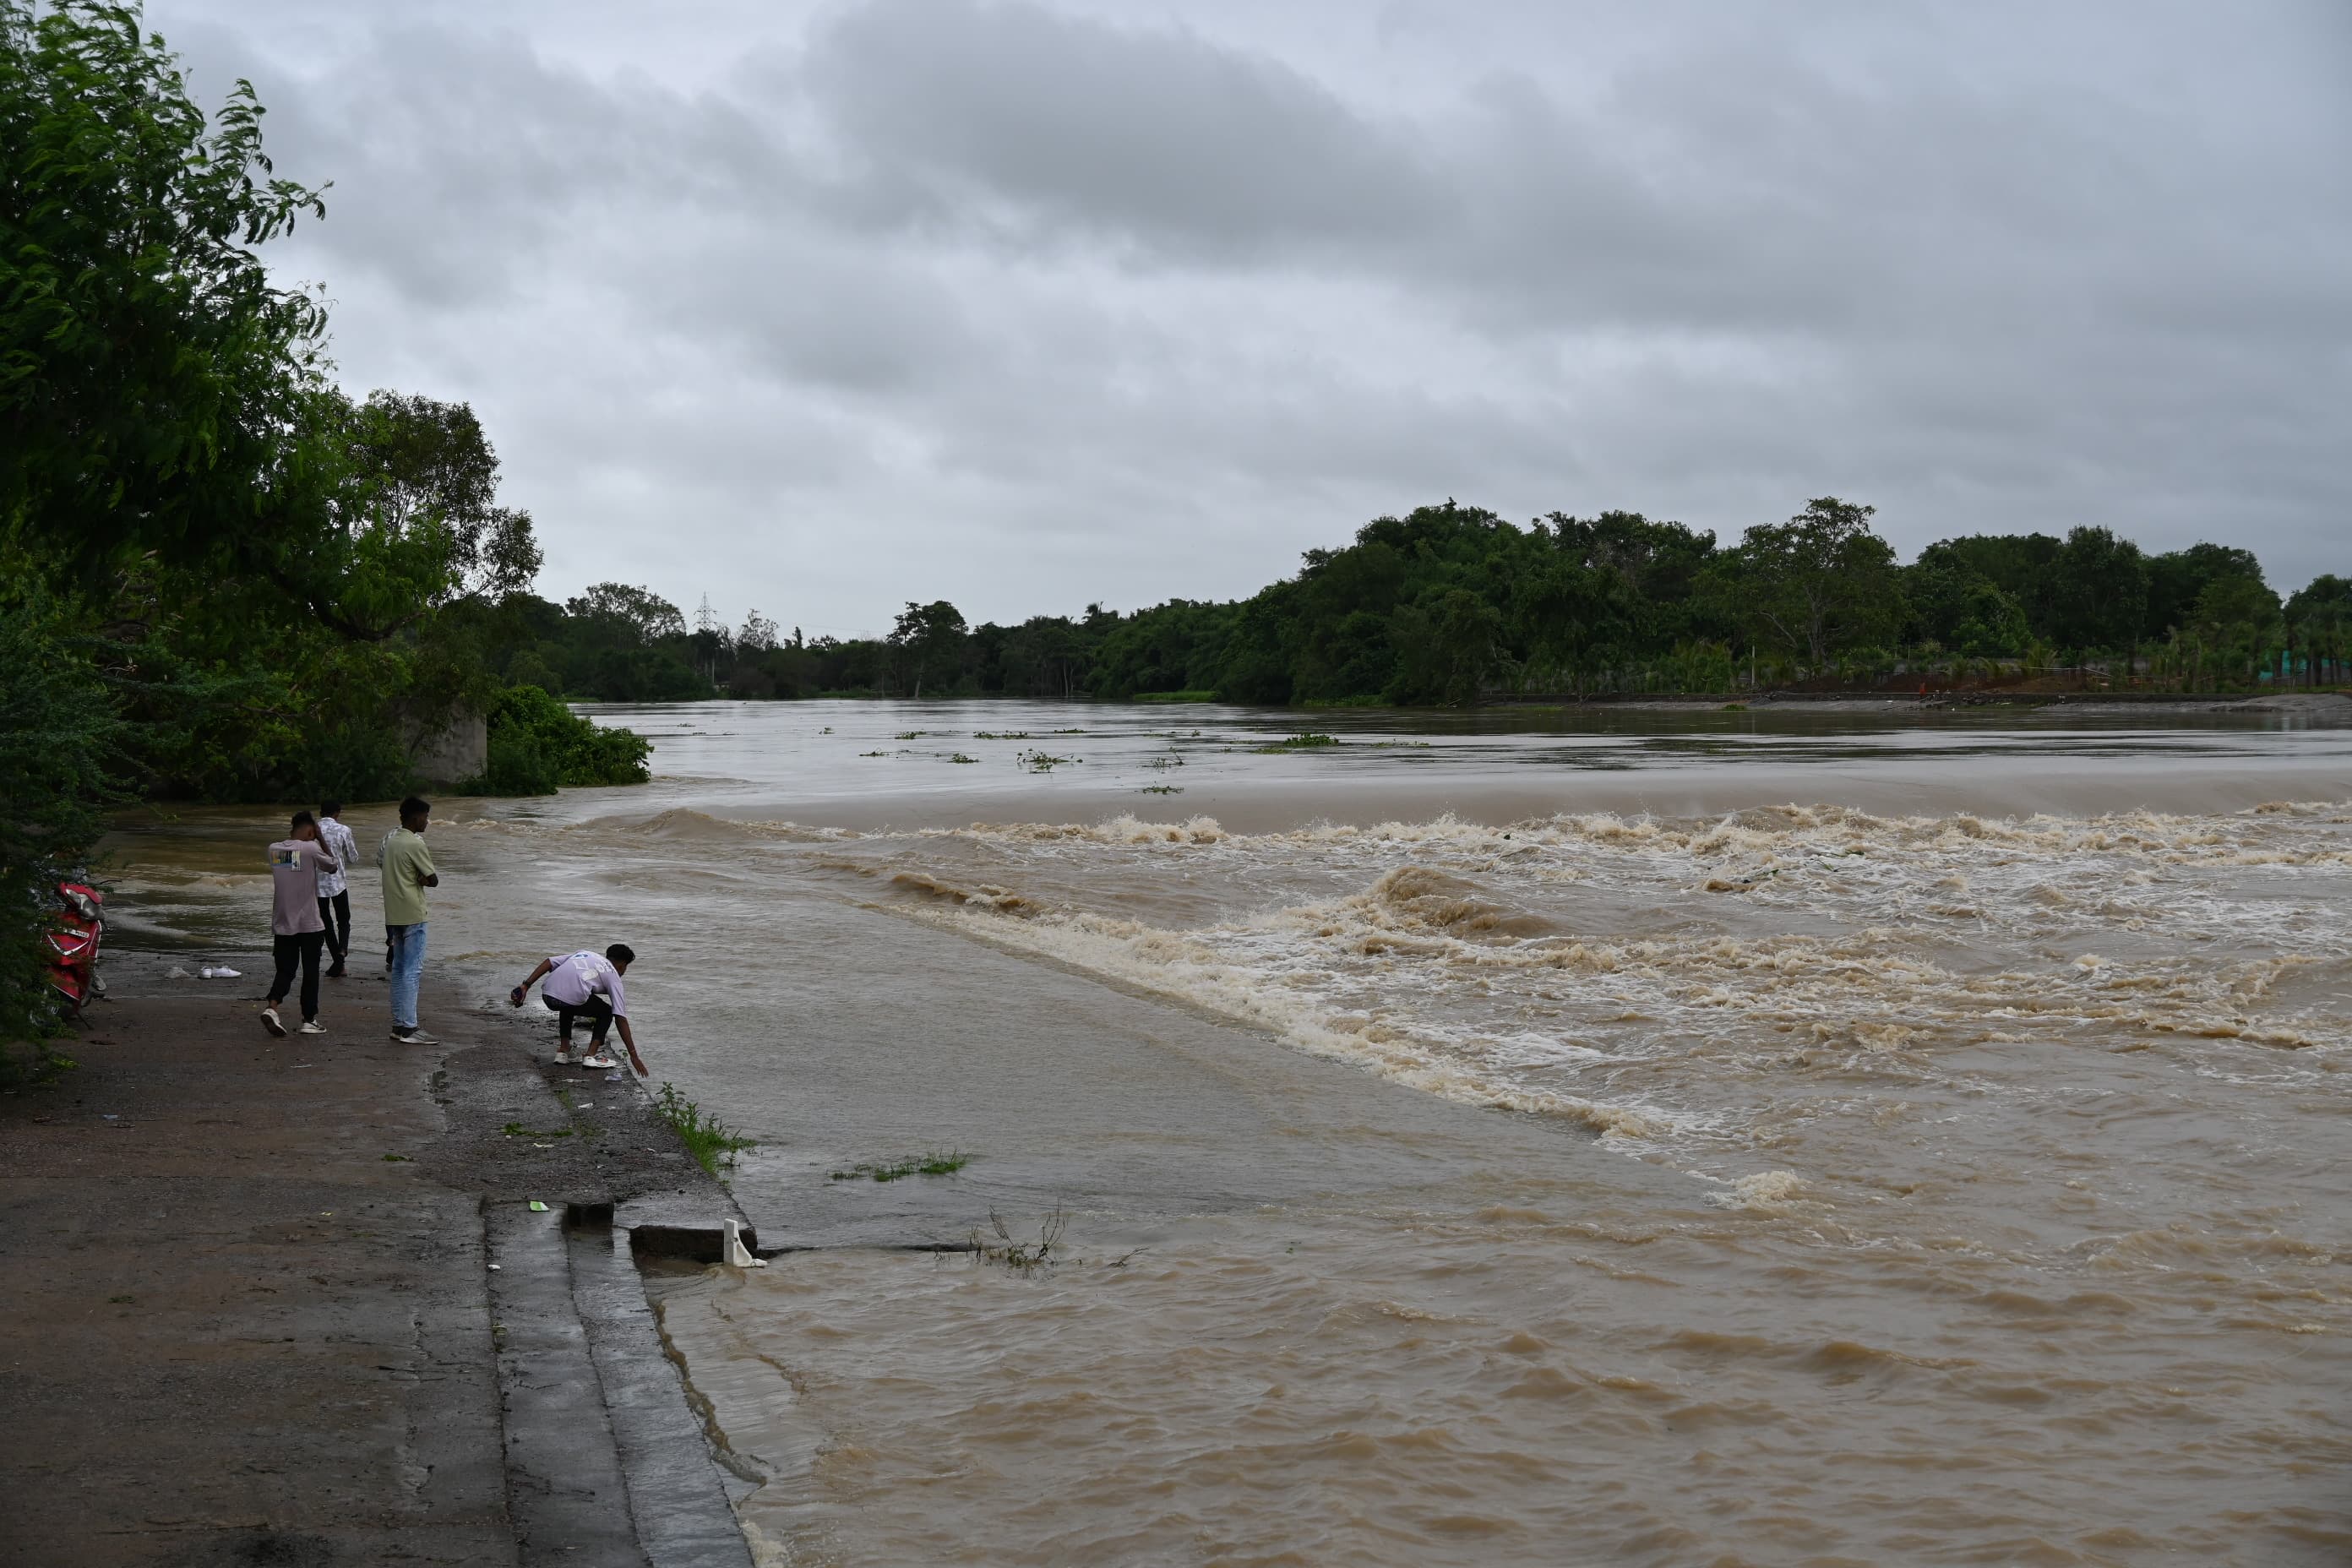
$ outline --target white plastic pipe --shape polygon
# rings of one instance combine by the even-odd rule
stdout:
[[[756,1257],[744,1246],[741,1237],[740,1222],[731,1218],[722,1220],[722,1259],[730,1266],[740,1268],[764,1268],[766,1261]]]

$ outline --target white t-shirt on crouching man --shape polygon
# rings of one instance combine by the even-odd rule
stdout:
[[[609,1003],[614,1017],[626,1016],[624,978],[612,963],[599,952],[584,950],[567,955],[552,955],[547,960],[550,969],[543,984],[542,994],[564,1008],[583,1007],[592,994],[602,993]]]

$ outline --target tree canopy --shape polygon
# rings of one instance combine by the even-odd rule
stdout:
[[[39,1034],[53,1017],[31,953],[56,881],[80,864],[109,803],[138,790],[220,799],[395,795],[410,784],[413,743],[462,706],[500,718],[515,706],[488,658],[541,564],[530,518],[499,503],[497,454],[466,405],[383,391],[354,403],[329,380],[322,300],[271,282],[260,249],[324,211],[323,189],[279,177],[263,148],[261,104],[243,80],[211,114],[193,100],[176,58],[130,5],[0,0],[0,1039]],[[515,732],[551,736],[532,784],[644,773],[642,742],[558,733],[541,711]]]
[[[2087,668],[2179,690],[2251,687],[2268,675],[2334,679],[2352,622],[2344,578],[2322,577],[2282,607],[2250,552],[2205,543],[2154,556],[2106,529],[1947,538],[1901,564],[1867,505],[1821,496],[1784,521],[1756,525],[1731,546],[1680,523],[1621,510],[1584,518],[1556,512],[1521,525],[1454,500],[1367,522],[1346,545],[1307,552],[1297,574],[1239,602],[1172,601],[1123,615],[1091,605],[1083,615],[971,626],[951,603],[908,603],[888,636],[871,639],[785,637],[755,611],[742,635],[685,632],[683,616],[646,590],[603,584],[588,599],[646,606],[606,626],[587,599],[521,616],[530,641],[491,651],[502,670],[577,696],[625,701],[660,694],[1112,697],[1188,692],[1259,703],[1461,703],[1500,693],[1727,692],[1748,682],[1820,686],[1969,678]]]

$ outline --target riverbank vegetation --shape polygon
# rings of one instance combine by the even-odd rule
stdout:
[[[1558,512],[1522,525],[1453,501],[1366,523],[1348,546],[1307,552],[1299,573],[1242,601],[1172,601],[1124,615],[1093,605],[1083,615],[971,626],[951,603],[909,604],[887,637],[846,640],[784,634],[756,610],[732,632],[705,608],[695,622],[647,590],[604,584],[562,606],[520,599],[508,622],[524,637],[497,654],[508,676],[579,699],[992,696],[1349,706],[1466,703],[1496,696],[1588,697],[1660,692],[1727,695],[1765,689],[1897,689],[2087,685],[2176,692],[2251,691],[2278,685],[2336,685],[2352,677],[2352,576],[2325,575],[2282,597],[2248,549],[2209,543],[2153,553],[2104,528],[1950,537],[1902,563],[1866,506],[1827,496],[1725,544],[1710,532],[1620,510],[1583,519]]]
[[[718,1177],[722,1167],[733,1167],[740,1152],[757,1147],[756,1141],[739,1133],[686,1097],[667,1081],[663,1082],[653,1100],[656,1113],[673,1129],[697,1163],[710,1175]]]
[[[54,884],[79,866],[110,804],[149,796],[233,801],[392,798],[410,786],[418,745],[463,712],[492,714],[493,778],[532,788],[643,776],[643,742],[583,731],[559,704],[510,692],[491,658],[541,564],[530,516],[500,503],[496,450],[467,405],[388,390],[353,399],[331,380],[324,298],[272,281],[259,253],[299,225],[325,217],[325,190],[279,175],[262,148],[262,107],[243,81],[210,114],[192,98],[176,58],[123,5],[0,0],[0,1037],[38,1037],[55,1022],[37,957]]]

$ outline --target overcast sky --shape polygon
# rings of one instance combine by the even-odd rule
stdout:
[[[250,76],[281,174],[332,184],[326,219],[273,250],[283,276],[326,284],[341,378],[472,403],[505,460],[505,498],[536,515],[551,597],[609,578],[839,635],[882,630],[901,601],[950,598],[974,620],[1251,593],[1374,516],[1453,497],[1514,517],[1627,508],[1713,530],[1727,542],[1824,493],[1869,501],[1904,554],[1948,533],[2106,524],[2159,550],[2205,538],[2252,546],[2283,588],[2352,560],[2352,7],[2341,0],[2078,4],[1541,0],[1149,4],[877,0],[822,5],[152,0],[148,20],[186,55],[205,100]]]

